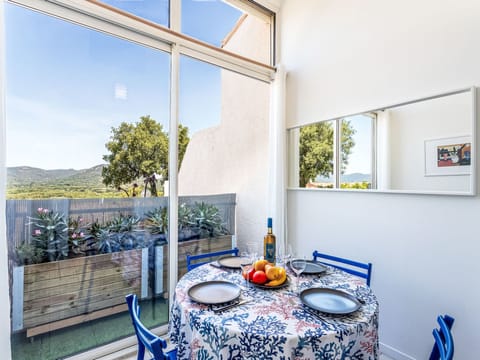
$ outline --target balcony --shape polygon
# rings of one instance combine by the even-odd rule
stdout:
[[[167,207],[168,198],[154,198],[92,199],[28,200],[7,200],[7,229],[10,253],[10,270],[12,282],[12,329],[16,334],[13,338],[13,355],[18,358],[35,359],[40,354],[45,358],[57,358],[83,351],[132,335],[131,323],[126,312],[125,295],[129,293],[137,293],[149,316],[148,326],[165,325],[168,321],[168,278],[169,265],[168,238],[164,228],[168,225]],[[177,266],[179,279],[186,271],[186,255],[231,249],[235,244],[235,194],[180,197],[180,224]],[[41,231],[48,231],[43,223],[53,226],[52,218],[58,223],[68,223],[68,255],[55,254],[60,260],[44,258],[39,264],[29,264],[36,259],[19,256],[21,245],[38,243]],[[53,244],[61,240],[58,233],[50,232],[48,241]],[[102,336],[85,336],[92,333],[105,334]],[[66,339],[77,339],[74,345]],[[51,251],[54,245],[45,247]]]

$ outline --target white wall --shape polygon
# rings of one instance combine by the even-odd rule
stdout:
[[[426,359],[433,343],[432,331],[437,314],[448,313],[456,318],[454,329],[456,359],[477,359],[480,352],[478,336],[480,288],[477,274],[480,245],[478,241],[480,205],[479,197],[385,194],[291,190],[288,194],[288,241],[296,242],[306,255],[317,249],[364,261],[371,261],[374,265],[372,285],[380,303],[380,339],[384,351],[398,359]],[[480,2],[476,0],[446,1],[422,0],[389,1],[379,0],[302,0],[285,0],[281,9],[280,24],[280,60],[287,71],[287,122],[290,126],[357,112],[472,85],[480,85],[480,49],[477,45],[480,37]]]

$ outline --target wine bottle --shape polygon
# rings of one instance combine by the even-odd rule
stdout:
[[[267,225],[268,230],[267,233],[264,238],[264,259],[274,264],[275,263],[276,243],[276,238],[272,231],[272,218],[268,218]]]

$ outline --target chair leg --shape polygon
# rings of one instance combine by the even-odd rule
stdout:
[[[139,340],[138,345],[137,360],[144,360],[145,352],[145,347]]]

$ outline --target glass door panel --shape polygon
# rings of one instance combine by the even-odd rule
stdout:
[[[236,245],[242,247],[248,242],[257,247],[259,254],[262,246],[265,229],[268,186],[268,157],[269,85],[221,68],[182,56],[180,70],[180,105],[179,110],[181,123],[189,129],[189,142],[184,150],[184,154],[179,171],[179,204],[190,208],[199,214],[208,215],[203,221],[216,224],[209,228],[206,235],[216,237],[215,250],[226,249]],[[180,235],[179,242],[179,255],[187,248]],[[208,245],[203,244],[198,248],[203,252],[208,252]],[[196,238],[206,238],[202,235]],[[179,222],[183,221],[180,215]]]
[[[168,141],[170,70],[170,58],[167,54],[6,3],[6,33],[7,205],[6,214],[9,254],[9,271],[12,287],[12,358],[17,359],[56,359],[102,345],[134,333],[125,304],[125,295],[134,291],[142,301],[142,317],[149,328],[168,322],[167,286],[168,270],[165,229],[169,219],[162,216],[168,204],[163,192],[168,166]]]

